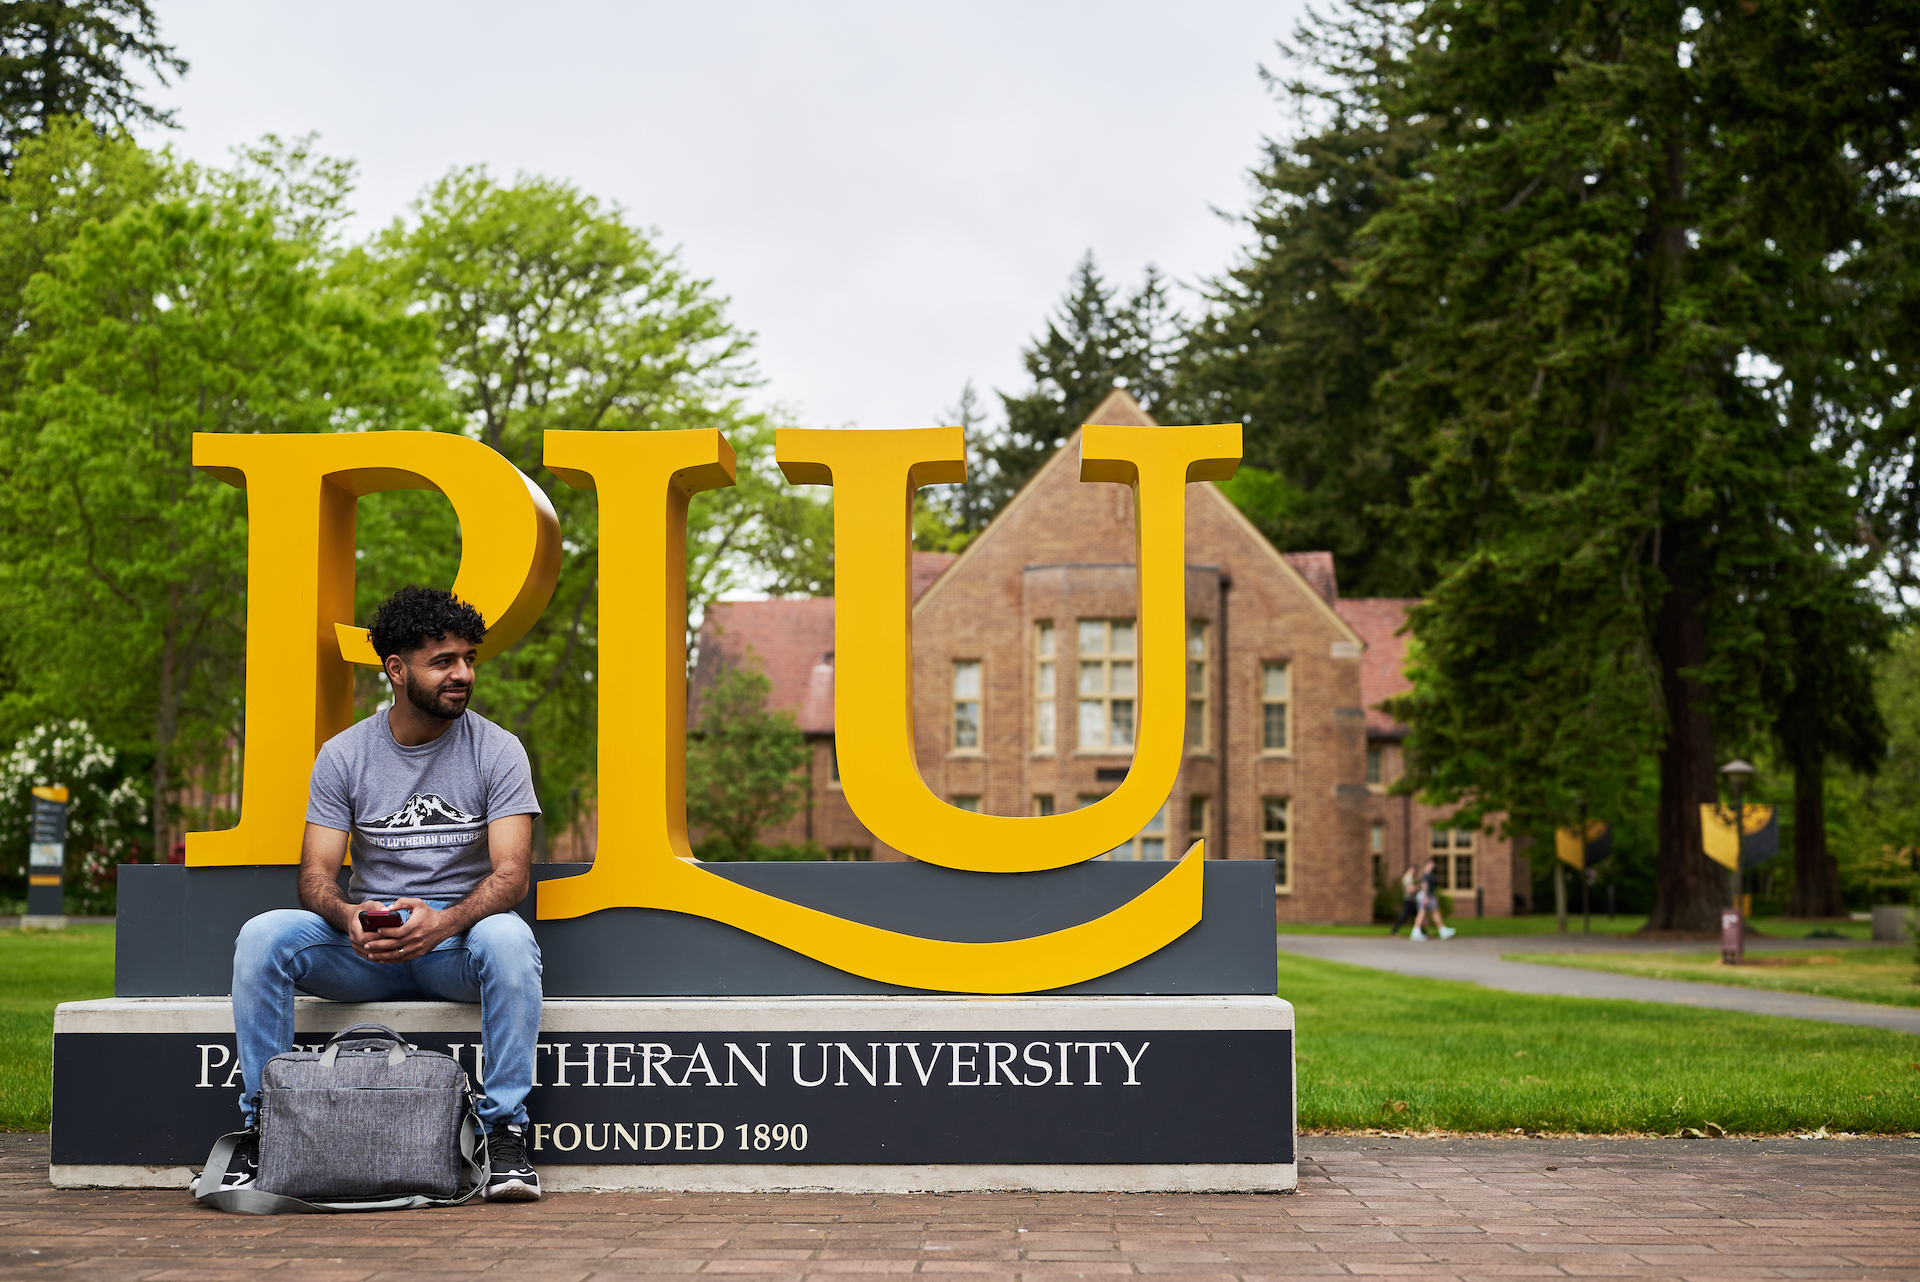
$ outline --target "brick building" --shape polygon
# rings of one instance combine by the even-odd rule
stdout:
[[[1383,795],[1388,750],[1397,764],[1398,728],[1370,707],[1398,681],[1402,640],[1394,635],[1407,603],[1340,602],[1330,553],[1279,554],[1213,483],[1187,487],[1188,749],[1174,792],[1148,828],[1106,858],[1167,860],[1204,838],[1208,857],[1276,860],[1276,914],[1281,921],[1367,921],[1378,876],[1397,876],[1401,865],[1377,856],[1445,831],[1451,868],[1485,883],[1489,914],[1509,910],[1508,881],[1483,833],[1456,840],[1434,812]],[[1133,497],[1125,485],[1079,482],[1077,434],[1051,459],[958,558],[915,554],[914,717],[918,765],[931,790],[959,806],[1005,815],[1047,814],[1077,807],[1110,793],[1125,776],[1132,751],[1136,592]],[[711,665],[750,654],[772,680],[771,706],[791,709],[813,747],[807,804],[801,815],[763,837],[767,842],[813,840],[843,858],[898,859],[858,823],[839,791],[833,759],[833,602],[820,599],[717,603],[703,621],[694,697]],[[1116,390],[1087,421],[1153,426],[1131,397]]]
[[[1402,745],[1408,729],[1379,708],[1383,701],[1412,688],[1404,673],[1406,615],[1417,599],[1342,599],[1336,607],[1363,640],[1362,697],[1366,711],[1367,749],[1365,775],[1371,796],[1368,812],[1368,847],[1375,884],[1396,884],[1405,867],[1422,864],[1429,855],[1437,860],[1441,886],[1453,894],[1457,914],[1499,916],[1531,911],[1531,875],[1525,854],[1515,849],[1515,843],[1492,832],[1464,829],[1448,822],[1455,808],[1428,806],[1407,795],[1389,796],[1386,791],[1403,773]]]

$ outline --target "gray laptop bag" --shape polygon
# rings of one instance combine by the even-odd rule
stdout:
[[[321,1052],[292,1052],[275,1056],[265,1067],[258,1114],[260,1161],[254,1184],[224,1191],[216,1186],[240,1133],[221,1137],[205,1168],[213,1174],[197,1200],[220,1209],[259,1214],[401,1209],[464,1202],[485,1185],[485,1142],[466,1072],[449,1055],[418,1049],[393,1030],[377,1024],[359,1024],[335,1034]]]

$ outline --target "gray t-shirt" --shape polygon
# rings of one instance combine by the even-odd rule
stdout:
[[[487,824],[502,817],[540,813],[525,749],[516,737],[472,711],[463,712],[435,741],[411,748],[396,743],[385,710],[380,710],[328,741],[320,750],[311,777],[308,822],[351,833],[352,874],[347,895],[354,901],[412,896],[428,899],[457,899],[471,892],[491,872]]]

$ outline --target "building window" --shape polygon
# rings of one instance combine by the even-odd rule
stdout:
[[[1195,795],[1188,798],[1188,829],[1187,840],[1189,848],[1193,842],[1207,840],[1209,831],[1210,807],[1210,799],[1206,796]]]
[[[977,813],[981,811],[981,798],[977,795],[956,795],[951,798],[951,804],[961,810]]]
[[[1261,685],[1263,750],[1269,752],[1287,752],[1290,747],[1289,721],[1290,699],[1290,668],[1286,662],[1264,662],[1262,666]]]
[[[1054,815],[1055,811],[1054,795],[1050,794],[1038,794],[1033,797],[1032,814],[1037,817],[1046,817]]]
[[[828,785],[832,788],[839,788],[841,784],[841,777],[837,751],[837,742],[831,742],[828,747]]]
[[[1474,830],[1465,828],[1447,828],[1435,826],[1431,832],[1431,852],[1435,860],[1440,886],[1455,892],[1475,889],[1474,846]]]
[[[1373,884],[1377,888],[1386,885],[1385,854],[1386,825],[1383,821],[1372,821],[1370,829],[1369,842],[1373,876]]]
[[[1276,892],[1291,892],[1290,864],[1289,801],[1281,798],[1263,798],[1262,803],[1262,833],[1263,857],[1275,863]]]
[[[1163,861],[1167,858],[1166,841],[1168,805],[1164,804],[1133,839],[1107,854],[1104,858],[1123,861]]]
[[[1379,747],[1370,747],[1366,750],[1365,781],[1370,786],[1377,787],[1383,785],[1383,750]]]
[[[957,751],[978,751],[980,747],[981,666],[980,660],[956,660],[953,665],[953,717],[952,748]]]
[[[1134,744],[1136,674],[1135,669],[1135,625],[1132,619],[1080,619],[1078,626],[1078,750],[1085,752],[1130,751]]]
[[[1051,753],[1055,747],[1056,723],[1056,677],[1054,628],[1051,621],[1040,621],[1035,626],[1035,662],[1034,749]]]
[[[1207,623],[1201,620],[1189,620],[1187,665],[1188,677],[1187,740],[1189,750],[1204,751],[1208,744],[1207,692]]]
[[[830,858],[834,861],[853,861],[862,862],[871,860],[871,848],[859,846],[842,846],[833,848],[830,852]]]

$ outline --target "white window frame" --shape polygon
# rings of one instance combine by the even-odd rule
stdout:
[[[1293,756],[1294,739],[1292,720],[1293,703],[1292,692],[1292,663],[1288,660],[1263,660],[1260,665],[1259,680],[1257,691],[1261,713],[1261,752],[1262,756],[1279,757]],[[1279,707],[1282,745],[1277,748],[1269,744],[1268,728],[1271,714],[1269,709]],[[1277,696],[1271,694],[1271,674],[1277,671],[1281,675],[1282,693]]]
[[[950,752],[959,755],[981,755],[984,751],[984,696],[984,668],[981,659],[953,659],[951,681]],[[962,730],[970,717],[973,743],[962,744]],[[970,670],[972,694],[963,692],[963,674]]]
[[[1186,749],[1191,755],[1206,755],[1210,749],[1210,703],[1208,675],[1210,668],[1208,650],[1210,629],[1207,620],[1190,619],[1187,635],[1187,661]]]
[[[1052,620],[1040,620],[1035,622],[1033,642],[1034,664],[1033,702],[1034,714],[1034,729],[1031,751],[1034,755],[1051,756],[1057,752],[1058,736],[1058,653],[1057,634]]]
[[[1138,725],[1138,634],[1134,618],[1084,618],[1076,621],[1076,696],[1075,747],[1077,755],[1125,756],[1133,753]],[[1097,711],[1099,724],[1094,745],[1085,742],[1089,711]],[[1114,743],[1116,712],[1125,707],[1125,743]],[[1090,652],[1085,644],[1090,626],[1099,629],[1100,649]],[[1089,669],[1099,672],[1098,689],[1089,692],[1086,686]],[[1115,648],[1119,637],[1124,636],[1126,649]]]
[[[1291,895],[1293,888],[1291,850],[1291,810],[1290,797],[1261,797],[1261,857],[1274,860],[1276,864],[1276,878],[1275,889],[1277,895]]]
[[[1435,823],[1430,828],[1429,853],[1438,862],[1439,886],[1449,892],[1476,889],[1478,872],[1476,830]],[[1468,872],[1465,885],[1459,884],[1459,862],[1463,858],[1466,862]]]
[[[1168,820],[1171,803],[1169,799],[1133,838],[1099,858],[1111,861],[1135,861],[1162,862],[1168,860]]]

